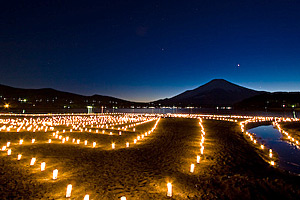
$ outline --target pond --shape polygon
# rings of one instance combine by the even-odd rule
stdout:
[[[255,134],[260,142],[264,144],[269,148],[273,149],[273,151],[277,152],[277,153],[279,157],[279,162],[278,164],[280,168],[287,170],[294,173],[300,174],[300,149],[287,141],[282,140],[282,134],[275,128],[271,125],[267,125],[265,126],[261,126],[254,128],[248,130],[248,132],[253,133]]]

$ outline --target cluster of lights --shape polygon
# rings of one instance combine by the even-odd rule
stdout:
[[[280,132],[284,135],[286,140],[288,140],[290,143],[294,145],[298,148],[300,148],[300,144],[299,141],[292,136],[290,135],[292,134],[290,134],[281,128],[280,124],[276,121],[274,123],[273,121],[273,126],[277,128],[279,132]]]
[[[150,131],[149,131],[137,136],[136,139],[134,139],[133,143],[136,144],[138,143],[136,142],[144,139],[144,138],[148,136],[152,133],[153,133],[157,126],[160,120],[160,118],[158,118],[156,122]],[[129,142],[127,142],[126,145],[126,147],[129,147]]]
[[[201,129],[201,134],[200,147],[200,151],[198,155],[197,153],[196,159],[196,163],[199,164],[200,164],[201,156],[203,156],[204,152],[204,150],[205,134],[206,134],[204,128],[202,124],[202,119],[200,117],[188,115],[176,114],[177,115],[173,115],[173,117],[177,117],[192,118],[198,118],[199,120],[199,125]],[[167,185],[167,197],[172,197],[172,183],[168,182]],[[195,164],[193,163],[191,163],[189,172],[192,173],[194,173],[195,169]]]
[[[46,133],[50,131],[55,131],[51,135],[55,139],[60,140],[60,143],[65,143],[69,141],[76,144],[80,144],[80,139],[72,138],[68,136],[64,137],[61,133],[74,132],[78,130],[81,132],[83,131],[91,133],[92,128],[97,128],[95,132],[98,133],[98,129],[101,128],[116,130],[118,130],[120,136],[122,130],[126,131],[130,127],[134,133],[136,130],[136,126],[156,120],[155,124],[151,130],[139,136],[139,140],[143,139],[154,131],[158,124],[160,117],[152,115],[145,116],[141,115],[126,115],[126,117],[114,116],[98,116],[96,117],[98,120],[93,121],[94,117],[90,115],[88,117],[84,115],[80,116],[70,115],[56,115],[51,118],[49,115],[44,115],[44,117],[38,116],[27,119],[27,118],[22,119],[17,116],[15,116],[19,118],[11,119],[6,118],[4,119],[0,119],[0,131],[11,132],[36,132],[40,131]],[[12,142],[8,141],[6,145],[1,148],[2,151],[7,151],[7,155],[11,157],[12,151],[10,148]],[[72,193],[72,186],[70,183],[67,187],[66,196],[68,198],[70,198]],[[32,157],[29,162],[29,166],[33,166],[36,165],[38,159],[36,157]],[[46,162],[40,162],[40,172],[46,171]],[[52,175],[52,179],[54,180],[58,179],[58,169],[54,169]],[[17,154],[17,159],[19,162],[22,158],[22,154]],[[19,145],[23,145],[25,140],[21,139],[18,142]],[[37,142],[35,138],[32,138],[30,143],[33,144]],[[84,197],[85,200],[88,200],[90,196],[87,193]],[[46,143],[53,143],[53,139],[48,139]],[[88,144],[88,140],[84,140],[83,142],[86,147]],[[95,148],[97,144],[96,142],[92,142],[92,147]],[[69,126],[73,127],[69,129],[58,130]],[[120,200],[126,200],[126,196],[122,196]],[[129,147],[129,142],[126,142],[126,148]],[[115,143],[112,144],[112,149],[115,149]],[[101,133],[105,133],[103,129]],[[84,122],[79,121],[82,119]]]
[[[130,127],[134,133],[136,126],[156,120],[156,122],[152,129],[136,137],[133,142],[134,144],[153,133],[157,126],[161,118],[154,115],[136,115],[132,114],[120,115],[71,115],[37,115],[28,119],[26,118],[19,118],[21,116],[13,115],[18,118],[12,119],[6,118],[0,120],[0,131],[11,132],[22,132],[20,131],[35,132],[39,131],[47,133],[51,130],[53,138],[61,141],[60,143],[72,142],[76,145],[80,144],[80,139],[72,138],[68,136],[64,137],[61,133],[80,131],[79,132],[99,133],[99,129],[104,129],[117,130],[118,134],[122,136],[122,131],[127,131]],[[202,118],[216,120],[235,122],[243,121],[239,123],[242,132],[252,141],[254,145],[258,145],[262,151],[267,151],[270,159],[269,163],[274,166],[273,154],[272,149],[266,149],[264,145],[258,142],[253,134],[245,131],[245,126],[249,123],[257,122],[274,121],[273,125],[277,127],[279,131],[286,135],[290,141],[298,145],[299,142],[285,131],[281,129],[279,122],[284,121],[299,121],[296,119],[284,118],[262,117],[236,116],[208,115],[197,115],[177,114],[173,114],[172,117],[198,118],[201,131],[200,150],[196,157],[196,163],[199,164],[204,153],[205,131],[202,122]],[[12,156],[11,142],[7,142],[5,146],[2,146],[1,151],[7,151],[8,156]],[[71,198],[73,186],[68,183],[65,198]],[[167,196],[172,198],[172,183],[168,182],[167,185]],[[58,169],[53,169],[52,178],[54,180],[58,179]],[[42,172],[46,170],[46,162],[40,162],[40,171]],[[36,165],[37,158],[34,157],[30,159],[30,166]],[[195,164],[191,162],[190,169],[190,173],[194,173],[195,169]],[[22,154],[17,154],[17,160],[22,160]],[[90,143],[93,148],[97,147],[97,143],[95,142]],[[37,142],[35,138],[31,138],[31,143],[33,144]],[[90,196],[86,194],[83,200],[89,200]],[[112,143],[110,148],[115,149],[116,148],[116,144]],[[25,142],[21,138],[18,143],[21,145]],[[88,146],[88,140],[84,140],[84,146]],[[130,142],[126,142],[126,149],[130,146]],[[52,139],[48,139],[47,143],[53,143]],[[126,196],[122,196],[120,200],[126,200]],[[65,128],[61,131],[57,129]],[[106,130],[102,130],[103,135]],[[66,128],[70,126],[72,128]]]
[[[273,118],[265,117],[267,118],[262,117],[256,118],[258,117],[254,117],[254,118],[246,120],[246,121],[240,123],[241,132],[250,139],[250,141],[262,151],[267,154],[268,159],[269,158],[267,161],[271,166],[275,166],[275,162],[273,159],[273,153],[272,149],[267,149],[264,144],[258,143],[260,142],[256,139],[255,135],[246,131],[245,130],[245,125],[249,123],[258,122],[262,122],[269,121],[273,120]]]
[[[54,139],[58,139],[61,140],[61,143],[65,143],[69,141],[69,139],[72,143],[76,144],[80,144],[81,140],[79,139],[74,138],[71,140],[70,140],[69,136],[65,137],[64,137],[61,135],[58,134],[61,132],[57,131],[55,132],[53,132],[52,136],[56,138]],[[155,130],[160,119],[159,117],[156,121],[156,122],[152,128],[152,129],[136,137],[138,138],[134,139],[134,144],[136,144],[138,140],[141,140],[145,138],[145,137],[150,135]],[[131,124],[127,127],[135,127],[135,126],[143,124],[149,122],[154,121],[152,120],[153,119],[142,122],[139,122],[135,124]],[[116,144],[114,143],[112,143],[111,146],[112,149],[114,149],[116,148]],[[92,143],[92,147],[95,148],[97,144],[95,141]],[[130,145],[130,143],[128,142],[126,142],[125,146],[127,149]],[[88,146],[88,141],[86,140],[84,140],[84,145],[87,146]],[[49,138],[48,143],[50,143],[53,141],[50,139]],[[135,128],[133,128],[133,131],[135,131]],[[62,132],[65,133],[64,129]],[[111,135],[113,134],[108,134]],[[120,133],[119,135],[121,135]]]
[[[199,125],[201,128],[201,134],[200,147],[200,151],[198,155],[196,157],[196,163],[199,164],[200,164],[201,156],[205,155],[204,154],[204,150],[205,134],[206,134],[204,128],[202,124],[202,120],[203,119],[199,118]],[[195,168],[195,164],[193,162],[190,166],[190,173],[194,173]]]

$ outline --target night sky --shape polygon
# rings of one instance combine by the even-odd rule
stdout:
[[[119,0],[79,1],[43,1],[21,0],[19,1],[2,1],[0,9],[0,83],[14,87],[31,88],[52,88],[87,95],[100,94],[138,101],[148,101],[173,96],[186,90],[195,88],[215,78],[222,78],[237,84],[253,89],[269,91],[300,91],[300,0],[254,0],[248,1],[240,0],[234,1],[230,0],[166,1],[162,0],[136,1]]]

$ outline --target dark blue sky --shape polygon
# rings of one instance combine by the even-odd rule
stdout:
[[[186,90],[195,88],[215,78],[223,78],[234,83],[254,89],[272,91],[300,91],[300,2],[296,0],[240,0],[234,1],[230,0],[166,1],[162,0],[136,1],[119,0],[79,1],[72,0],[68,1],[26,1],[7,1],[0,6],[0,83],[16,87],[29,88],[41,88],[48,87],[88,95],[96,94],[108,95],[131,100],[146,101],[173,96]]]

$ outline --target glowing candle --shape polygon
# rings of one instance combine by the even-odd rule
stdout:
[[[273,166],[276,164],[274,163],[276,162],[272,161],[269,163]]]
[[[134,139],[134,144],[138,143],[137,142],[137,139]]]
[[[126,200],[126,198],[127,197],[123,196],[119,199],[122,200]]]
[[[129,147],[129,142],[126,142],[126,147]]]
[[[51,143],[52,140],[50,139],[49,138],[48,143]]]
[[[43,162],[41,164],[41,171],[44,171],[46,166],[46,164],[47,163]]]
[[[8,141],[6,146],[9,147],[11,143],[9,142]]]
[[[6,150],[6,146],[3,146],[2,149],[2,151],[5,151]]]
[[[35,164],[36,158],[32,158],[30,164],[31,166]]]
[[[93,147],[96,147],[96,142],[93,142]]]
[[[112,135],[112,132],[110,132],[110,135]]]
[[[200,161],[200,156],[198,154],[197,158],[197,162],[199,165]]]
[[[140,136],[139,137],[138,135],[137,140],[140,140]]]
[[[66,198],[70,198],[71,196],[72,189],[72,185],[70,183],[67,187],[66,196]]]
[[[261,149],[264,149],[264,145],[261,145]]]
[[[20,154],[18,154],[17,160],[21,160],[22,155]]]
[[[172,197],[172,185],[173,184],[169,183],[167,185],[167,195],[168,197]]]
[[[134,133],[136,129],[134,127],[133,129]]]
[[[11,155],[11,149],[8,149],[7,154],[8,156]]]
[[[84,144],[87,145],[87,140],[85,140]]]
[[[269,154],[270,159],[271,157],[272,159],[272,155],[273,156],[271,152]]]
[[[60,135],[59,138],[60,139],[63,137]]]
[[[190,171],[192,174],[194,171],[194,166],[195,168],[194,164],[191,164]]]
[[[204,151],[204,146],[202,146],[200,150],[201,152],[202,155]]]
[[[23,139],[20,139],[19,144],[22,145],[23,143]]]
[[[58,170],[56,169],[54,170],[53,171],[53,180],[56,180],[58,176]]]
[[[84,200],[89,200],[89,195],[88,194],[84,196]]]
[[[120,130],[119,133],[120,136],[122,134]]]
[[[80,139],[77,139],[77,144],[80,144]]]
[[[115,149],[115,143],[112,143],[112,149]]]
[[[66,138],[66,141],[70,140],[69,139],[68,135]]]

